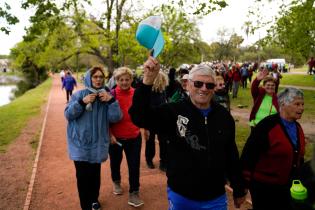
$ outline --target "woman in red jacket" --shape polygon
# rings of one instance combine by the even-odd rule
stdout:
[[[117,123],[111,125],[111,141],[112,143],[109,148],[110,161],[111,173],[112,180],[114,184],[114,188],[113,193],[116,195],[121,195],[123,192],[120,184],[121,182],[120,166],[122,161],[124,150],[127,161],[129,172],[129,197],[128,204],[133,206],[138,207],[144,204],[139,195],[139,186],[140,162],[141,144],[142,142],[141,137],[140,130],[137,126],[133,124],[130,118],[128,111],[131,106],[134,93],[134,90],[131,86],[133,80],[133,76],[132,72],[129,68],[125,67],[121,67],[115,71],[115,78],[117,87],[111,91],[112,95],[118,100],[123,116],[122,120]]]
[[[283,209],[292,210],[291,202],[290,189],[293,179],[298,179],[299,171],[304,159],[305,147],[305,137],[301,125],[296,121],[301,118],[304,108],[304,97],[302,91],[295,88],[287,88],[278,94],[278,99],[280,107],[280,113],[269,116],[260,121],[255,128],[253,128],[249,137],[244,147],[241,157],[243,168],[243,175],[247,182],[251,195],[254,210],[276,210]]]
[[[232,68],[232,83],[233,81],[232,86],[232,98],[237,98],[238,90],[239,88],[239,84],[241,80],[241,75],[240,70],[238,65],[233,65]]]

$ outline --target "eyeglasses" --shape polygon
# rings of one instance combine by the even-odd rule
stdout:
[[[202,88],[204,84],[205,84],[206,88],[209,90],[214,89],[215,85],[214,83],[204,83],[205,82],[199,81],[192,81],[194,85],[194,87],[198,88]]]
[[[222,87],[226,85],[222,83],[221,83],[216,85],[220,86],[218,87]]]
[[[99,79],[104,79],[104,76],[92,76],[92,79],[96,79],[94,80]]]

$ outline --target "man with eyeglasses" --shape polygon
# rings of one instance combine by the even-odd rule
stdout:
[[[170,103],[155,107],[150,107],[150,95],[153,82],[160,69],[158,61],[150,56],[144,65],[144,74],[143,83],[135,92],[132,105],[129,112],[134,123],[140,127],[154,130],[158,133],[168,136],[167,149],[167,187],[169,206],[169,210],[199,210],[197,209],[227,210],[227,198],[225,190],[226,179],[233,189],[234,204],[238,209],[244,201],[246,192],[244,188],[244,183],[242,179],[238,151],[235,142],[235,124],[233,119],[229,112],[223,107],[215,103],[210,102],[214,94],[215,80],[215,73],[208,65],[197,65],[189,72],[188,83],[189,98],[175,103]]]

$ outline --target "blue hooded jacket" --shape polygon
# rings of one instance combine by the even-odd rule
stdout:
[[[68,121],[67,134],[68,151],[71,160],[78,161],[86,161],[92,163],[100,163],[104,161],[108,158],[108,150],[110,141],[109,132],[109,123],[113,123],[117,122],[123,117],[118,102],[113,98],[107,102],[102,102],[97,98],[92,104],[92,111],[87,111],[85,105],[82,100],[87,95],[93,93],[87,89],[92,87],[90,71],[88,71],[85,76],[85,82],[86,89],[80,90],[73,94],[70,101],[65,109],[65,116]]]
[[[62,90],[64,88],[68,91],[72,91],[77,84],[76,85],[76,80],[70,75],[66,75],[64,78],[62,86]]]

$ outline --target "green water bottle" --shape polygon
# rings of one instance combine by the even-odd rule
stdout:
[[[303,200],[307,199],[308,193],[307,195],[307,190],[303,185],[300,180],[293,180],[292,183],[292,185],[290,189],[291,195],[292,198],[297,201],[305,201]]]

